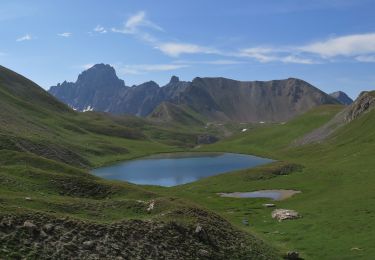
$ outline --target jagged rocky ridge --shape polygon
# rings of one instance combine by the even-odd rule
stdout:
[[[98,64],[81,73],[75,83],[65,82],[51,87],[49,92],[63,102],[75,109],[81,111],[93,110],[121,114],[130,114],[144,117],[153,114],[154,119],[158,113],[153,113],[155,109],[165,102],[182,107],[185,111],[189,110],[200,115],[207,120],[220,121],[255,122],[263,121],[274,122],[285,121],[314,107],[324,104],[338,104],[338,101],[305,81],[293,78],[283,80],[261,81],[239,81],[223,78],[196,78],[190,82],[180,81],[178,77],[173,76],[168,84],[162,87],[152,81],[147,82],[137,86],[127,87],[124,82],[117,77],[114,69],[110,65]],[[163,108],[172,107],[168,105]]]

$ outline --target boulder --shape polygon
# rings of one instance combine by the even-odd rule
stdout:
[[[28,229],[33,230],[37,228],[38,227],[34,224],[33,223],[32,221],[28,220],[26,220],[23,225],[23,227],[27,228]]]
[[[299,253],[295,251],[290,251],[285,255],[284,259],[293,260],[298,260],[302,258],[299,257]]]
[[[202,257],[209,257],[210,255],[210,254],[207,250],[201,249],[198,250],[198,255]]]
[[[93,248],[95,244],[94,245],[94,241],[86,241],[84,242],[83,243],[83,247],[86,249],[92,249]]]
[[[284,220],[291,219],[296,219],[300,217],[299,213],[298,212],[294,210],[284,209],[275,209],[272,213],[272,218],[277,219],[279,222]]]

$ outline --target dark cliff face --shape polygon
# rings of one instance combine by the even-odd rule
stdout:
[[[140,116],[147,116],[156,106],[162,102],[162,97],[160,94],[160,89],[159,85],[152,81],[150,81],[139,85],[128,88],[120,93],[117,97],[116,101],[110,105],[108,111],[113,113],[120,114],[130,114]]]
[[[123,81],[117,78],[115,71],[110,65],[98,64],[80,74],[76,82],[72,83],[65,82],[51,88],[50,92],[63,102],[80,111],[91,110],[108,112],[118,114],[130,114],[144,117],[150,115],[162,102],[168,102],[177,106],[187,107],[200,114],[208,120],[221,121],[254,122],[264,121],[271,122],[278,122],[285,121],[316,106],[323,104],[338,104],[337,100],[302,80],[291,78],[284,80],[262,81],[253,81],[245,82],[222,78],[196,78],[191,82],[180,81],[178,77],[173,76],[168,84],[160,88],[155,82],[151,81],[132,87],[126,87]]]
[[[334,98],[340,102],[341,104],[345,105],[349,105],[353,103],[353,100],[345,93],[341,91],[336,91],[338,92],[331,93],[330,96]]]
[[[89,110],[106,111],[109,105],[115,102],[115,98],[114,93],[117,93],[125,87],[126,89],[124,81],[118,78],[114,69],[111,65],[98,64],[81,73],[75,83],[65,81],[61,84],[51,87],[49,91],[52,94],[60,100],[75,109],[81,111]]]

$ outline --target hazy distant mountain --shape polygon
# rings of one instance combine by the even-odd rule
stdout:
[[[341,91],[336,91],[338,92],[331,93],[330,96],[338,100],[341,104],[345,105],[349,105],[353,103],[353,100],[345,93]]]
[[[178,77],[173,76],[168,84],[162,87],[152,81],[137,86],[129,87],[125,86],[124,82],[117,77],[114,69],[110,65],[98,64],[81,73],[75,83],[64,82],[50,88],[49,92],[68,105],[80,111],[92,110],[108,112],[116,114],[129,114],[141,116],[150,116],[155,119],[159,114],[162,119],[170,118],[166,113],[172,109],[182,111],[190,111],[189,115],[196,113],[209,120],[222,121],[252,122],[267,121],[278,122],[287,120],[314,107],[323,104],[338,104],[337,100],[302,80],[291,78],[283,80],[243,82],[224,78],[196,78],[191,82],[180,81]],[[167,105],[160,106],[165,101]]]

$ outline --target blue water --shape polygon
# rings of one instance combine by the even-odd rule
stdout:
[[[121,180],[137,184],[147,185],[174,186],[183,184],[193,182],[202,178],[211,176],[227,172],[254,167],[260,165],[272,162],[272,160],[249,155],[226,153],[176,153],[172,154],[161,154],[157,155],[124,162],[110,166],[99,168],[92,171],[94,175],[107,179]]]
[[[280,191],[255,191],[253,192],[245,192],[227,193],[222,193],[221,196],[224,197],[245,198],[269,198],[275,200],[279,200],[282,196],[282,192]]]

